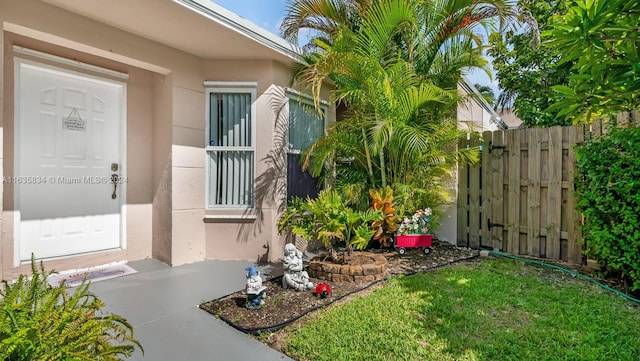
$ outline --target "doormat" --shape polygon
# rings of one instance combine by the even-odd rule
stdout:
[[[87,281],[95,282],[131,274],[138,272],[131,267],[125,264],[115,264],[117,265],[105,266],[97,268],[52,275],[48,277],[49,284],[53,286],[65,285],[71,287],[75,287],[81,284],[85,277]]]

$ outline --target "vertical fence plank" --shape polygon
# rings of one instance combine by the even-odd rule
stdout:
[[[600,137],[603,133],[603,125],[602,120],[596,120],[591,123],[590,127],[591,129],[591,133],[592,137]],[[573,144],[572,140],[570,140],[570,144]]]
[[[508,235],[507,246],[508,252],[515,255],[519,254],[519,217],[520,195],[520,130],[509,130],[507,133],[507,144],[509,156],[508,161],[508,183],[507,228]]]
[[[468,185],[469,187],[468,178],[468,164],[458,163],[458,182],[459,186],[457,208],[457,246],[468,246],[468,239],[467,235],[468,231]],[[459,150],[467,147],[468,143],[467,139],[463,139],[458,143]]]
[[[560,260],[560,235],[562,203],[562,128],[558,126],[549,128],[549,158],[547,204],[546,258],[556,260]]]
[[[493,211],[492,184],[497,181],[493,180],[492,165],[492,154],[489,150],[489,144],[492,140],[492,132],[488,131],[484,131],[482,138],[483,147],[482,152],[482,171],[481,194],[481,209],[482,217],[480,221],[481,233],[481,246],[492,247],[492,240],[491,233],[487,225],[489,219],[493,218],[492,211]]]
[[[492,181],[491,185],[492,209],[490,220],[492,223],[504,225],[504,198],[503,194],[504,190],[504,163],[503,158],[506,154],[503,149],[495,149],[490,152],[491,162],[491,167]],[[493,227],[490,232],[491,240],[491,247],[499,250],[503,249],[503,227]],[[492,133],[492,144],[499,147],[504,145],[503,137],[504,132],[499,130]]]
[[[531,256],[540,257],[540,185],[540,159],[541,151],[540,142],[542,129],[534,129],[528,129],[528,180],[527,184],[528,188],[527,197],[527,201],[528,205],[527,210],[527,254]]]
[[[574,184],[574,180],[576,172],[576,165],[575,150],[574,148],[575,144],[581,143],[581,131],[579,135],[578,127],[570,127],[568,130],[569,154],[568,159],[568,163],[566,164],[569,183],[569,188],[567,194],[567,202],[566,204],[568,236],[567,245],[567,258],[570,263],[582,263],[582,256],[581,247],[579,243],[581,237],[580,235],[579,226],[580,216],[575,209]]]
[[[480,248],[480,215],[481,211],[480,196],[480,189],[481,185],[480,181],[481,173],[481,164],[479,164],[468,168],[469,176],[469,219],[468,223],[469,247],[476,249]],[[480,144],[480,139],[473,135],[470,142],[470,147],[478,147]]]

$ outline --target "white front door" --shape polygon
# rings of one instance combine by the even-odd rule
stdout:
[[[4,181],[14,183],[16,207],[16,254],[20,261],[28,261],[33,253],[37,259],[65,256],[121,247],[123,242],[121,228],[121,208],[124,204],[122,188],[124,183],[121,131],[124,127],[125,85],[119,82],[104,80],[64,70],[23,61],[16,61],[16,95],[15,176]],[[114,174],[118,177],[115,184],[111,181]]]

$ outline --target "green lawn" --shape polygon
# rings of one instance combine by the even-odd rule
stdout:
[[[634,303],[560,271],[521,263],[506,259],[500,259],[453,266],[439,271],[391,279],[380,289],[347,303],[321,311],[317,317],[289,335],[284,351],[293,358],[303,360],[537,360],[640,360],[640,308]]]

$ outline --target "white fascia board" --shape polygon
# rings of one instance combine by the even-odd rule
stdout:
[[[173,1],[214,21],[251,39],[259,43],[288,57],[297,62],[302,62],[301,56],[302,52],[298,47],[288,42],[282,38],[268,31],[215,3],[211,0],[173,0]]]

